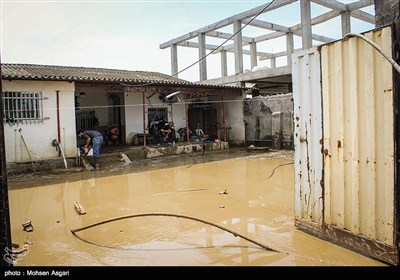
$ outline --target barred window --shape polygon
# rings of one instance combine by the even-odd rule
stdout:
[[[163,107],[150,107],[152,108],[148,108],[148,118],[149,122],[150,122],[155,119],[163,119],[168,120],[168,113],[167,108]]]
[[[21,123],[25,121],[26,123],[34,121],[43,121],[43,100],[41,92],[3,92],[3,120],[7,123]]]

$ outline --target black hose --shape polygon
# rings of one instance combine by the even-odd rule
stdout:
[[[75,234],[80,231],[81,231],[101,225],[112,222],[125,219],[132,218],[140,217],[155,216],[165,216],[181,218],[189,219],[204,223],[218,228],[224,231],[226,231],[234,235],[235,237],[238,236],[250,242],[259,246],[264,249],[269,251],[278,252],[278,251],[258,242],[248,238],[240,234],[214,223],[210,222],[197,218],[189,216],[183,215],[174,214],[166,213],[145,213],[141,214],[135,214],[109,219],[83,227],[76,229],[72,229],[70,230],[72,234],[81,240],[86,242],[90,244],[98,245],[87,241]]]
[[[275,170],[279,168],[280,167],[288,165],[294,164],[294,162],[289,162],[291,163],[281,164],[279,165],[274,168],[272,172],[266,179],[267,180],[271,178],[274,174]]]

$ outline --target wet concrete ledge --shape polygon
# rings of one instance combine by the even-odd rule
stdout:
[[[145,147],[141,146],[103,146],[102,149],[100,158],[101,162],[123,161],[121,153],[125,154],[130,160],[139,159],[149,159],[176,155],[196,153],[213,152],[225,150],[229,149],[229,142],[220,141],[222,142],[206,143],[201,142],[189,143],[179,143],[174,145],[150,146]],[[79,166],[77,158],[67,158],[67,163],[68,169],[65,169],[64,163],[61,157],[60,158],[40,161],[34,161],[34,168],[31,162],[17,163],[7,163],[7,175],[15,175],[27,173],[39,172],[58,169],[66,172],[73,171]]]

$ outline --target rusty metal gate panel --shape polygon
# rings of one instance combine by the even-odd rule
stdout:
[[[321,226],[323,221],[323,176],[322,172],[323,168],[322,143],[322,114],[321,91],[320,66],[320,52],[315,48],[293,54],[292,59],[293,92],[294,112],[294,139],[295,151],[294,155],[295,167],[295,215],[296,223],[309,223],[313,226]]]
[[[388,261],[396,256],[385,256],[394,244],[394,122],[392,66],[386,59],[362,39],[354,37],[322,46],[321,52],[323,107],[324,179],[324,223],[329,226],[328,231],[337,238],[340,234],[360,237],[357,250]],[[364,34],[370,39],[380,46],[386,54],[392,55],[391,29],[389,27]],[[344,236],[339,242],[346,246],[354,246],[354,241],[348,242]]]
[[[399,257],[395,223],[397,218],[395,186],[395,158],[394,103],[394,90],[392,66],[384,57],[361,38],[351,37],[315,48],[298,52],[292,55],[292,70],[294,109],[295,179],[295,225],[299,229],[371,257],[393,264],[399,264]],[[392,55],[392,27],[374,30],[364,35],[378,45],[387,54]]]

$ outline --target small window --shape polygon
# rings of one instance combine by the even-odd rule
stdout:
[[[26,123],[30,122],[43,121],[43,100],[41,92],[3,92],[3,121],[10,124],[15,123],[22,123],[24,120]]]
[[[163,119],[168,120],[168,113],[167,108],[163,107],[151,107],[153,108],[148,108],[148,119],[149,123],[153,120],[159,120]]]

